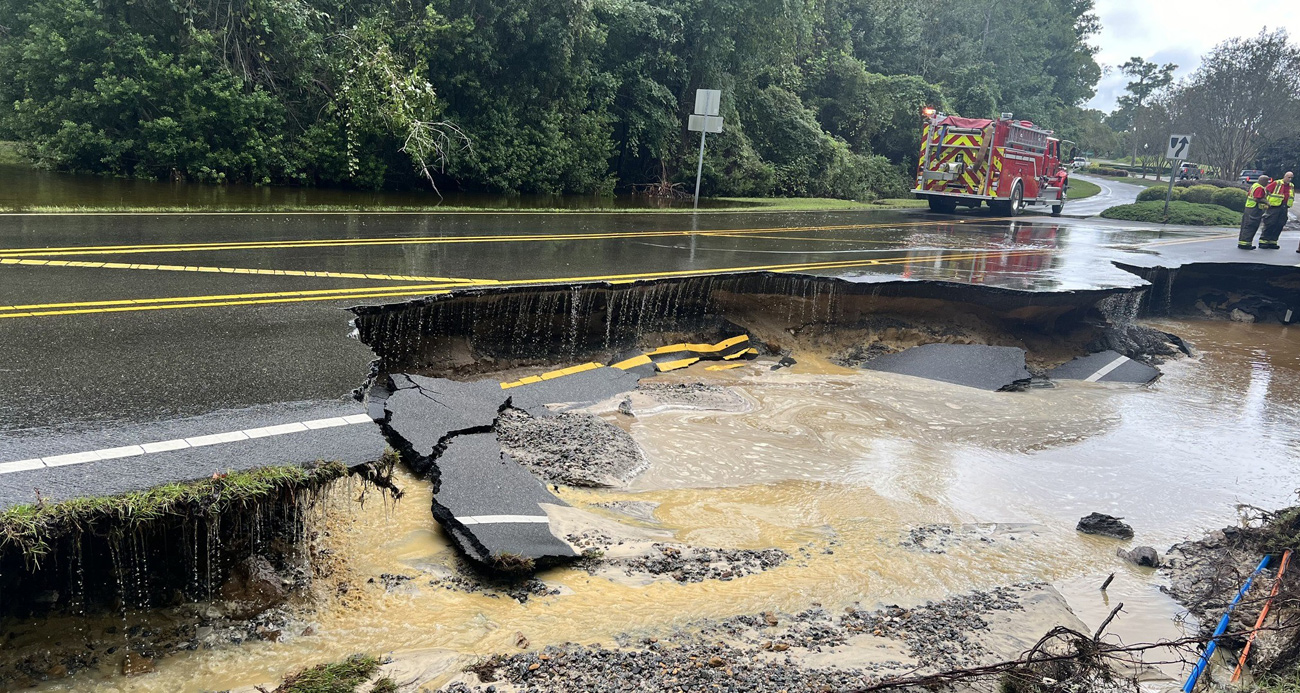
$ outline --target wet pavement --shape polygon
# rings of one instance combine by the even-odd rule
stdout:
[[[1152,227],[1093,219],[997,218],[979,211],[947,216],[913,212],[631,214],[577,213],[0,215],[0,382],[8,396],[0,406],[0,436],[6,441],[38,441],[0,463],[61,455],[61,436],[99,434],[133,425],[259,407],[275,411],[292,402],[342,403],[366,375],[372,354],[350,335],[348,305],[424,296],[460,288],[647,278],[762,269],[842,277],[850,281],[941,280],[1030,292],[1137,286],[1143,281],[1113,263],[1237,262],[1243,256],[1226,230]],[[1294,264],[1295,253],[1254,251],[1249,260]],[[1281,241],[1290,248],[1296,235],[1288,232]]]

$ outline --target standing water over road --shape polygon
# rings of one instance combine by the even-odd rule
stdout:
[[[726,582],[624,584],[565,567],[540,574],[558,594],[532,596],[526,601],[447,588],[455,555],[428,517],[428,485],[404,477],[408,494],[395,508],[371,501],[359,509],[345,494],[335,499],[330,542],[339,563],[317,585],[318,609],[302,618],[313,634],[287,633],[283,640],[184,652],[159,661],[157,672],[128,680],[111,673],[84,672],[45,690],[160,691],[214,690],[270,682],[295,669],[361,652],[444,651],[415,661],[450,676],[466,663],[454,656],[516,651],[520,634],[535,648],[562,642],[610,642],[617,633],[662,634],[700,619],[766,611],[797,611],[819,602],[833,612],[847,605],[909,604],[1027,579],[1056,585],[1091,628],[1110,610],[1097,586],[1108,572],[1119,573],[1109,595],[1127,606],[1110,630],[1130,643],[1177,635],[1174,604],[1158,592],[1159,577],[1115,558],[1118,542],[1075,534],[1074,521],[1092,510],[1125,516],[1137,531],[1136,542],[1164,550],[1172,543],[1233,522],[1239,501],[1272,508],[1288,502],[1298,474],[1292,455],[1300,435],[1300,350],[1286,327],[1194,322],[1158,325],[1189,339],[1203,355],[1164,365],[1166,376],[1148,389],[1077,384],[1020,393],[989,393],[879,373],[773,373],[753,367],[707,376],[738,388],[754,406],[747,412],[676,411],[620,420],[648,452],[651,468],[627,490],[564,490],[565,501],[616,518],[594,504],[620,500],[657,502],[653,518],[680,541],[707,546],[784,549],[793,559],[766,572]]]

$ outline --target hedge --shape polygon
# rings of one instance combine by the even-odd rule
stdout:
[[[1129,177],[1129,172],[1122,169],[1098,166],[1089,166],[1082,169],[1086,173],[1114,177]]]
[[[1168,216],[1164,215],[1164,201],[1148,201],[1108,208],[1100,214],[1103,218],[1154,223],[1169,223],[1183,225],[1232,227],[1240,225],[1242,215],[1226,208],[1211,204],[1199,204],[1183,201],[1174,201],[1169,204]]]

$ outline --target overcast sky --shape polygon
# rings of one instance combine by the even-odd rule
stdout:
[[[1223,40],[1239,36],[1253,36],[1266,26],[1271,29],[1286,28],[1294,40],[1300,41],[1300,3],[1293,0],[1267,0],[1254,2],[1239,0],[1096,0],[1096,11],[1102,23],[1101,33],[1092,40],[1100,49],[1096,57],[1104,70],[1110,68],[1097,87],[1097,96],[1087,105],[1106,111],[1112,110],[1128,79],[1118,72],[1117,67],[1135,55],[1160,63],[1174,62],[1180,66],[1175,75],[1178,79],[1194,71],[1201,55]]]

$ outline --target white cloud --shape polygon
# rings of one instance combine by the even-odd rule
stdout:
[[[1195,70],[1201,56],[1223,40],[1239,36],[1253,36],[1266,27],[1287,29],[1295,40],[1300,41],[1300,3],[1271,1],[1261,2],[1227,2],[1217,0],[1096,0],[1096,11],[1102,23],[1101,33],[1092,40],[1100,48],[1096,60],[1111,71],[1103,76],[1096,97],[1087,105],[1109,111],[1114,107],[1116,97],[1122,94],[1128,80],[1115,69],[1134,55],[1162,63],[1173,62],[1180,66],[1175,76],[1181,78]]]

